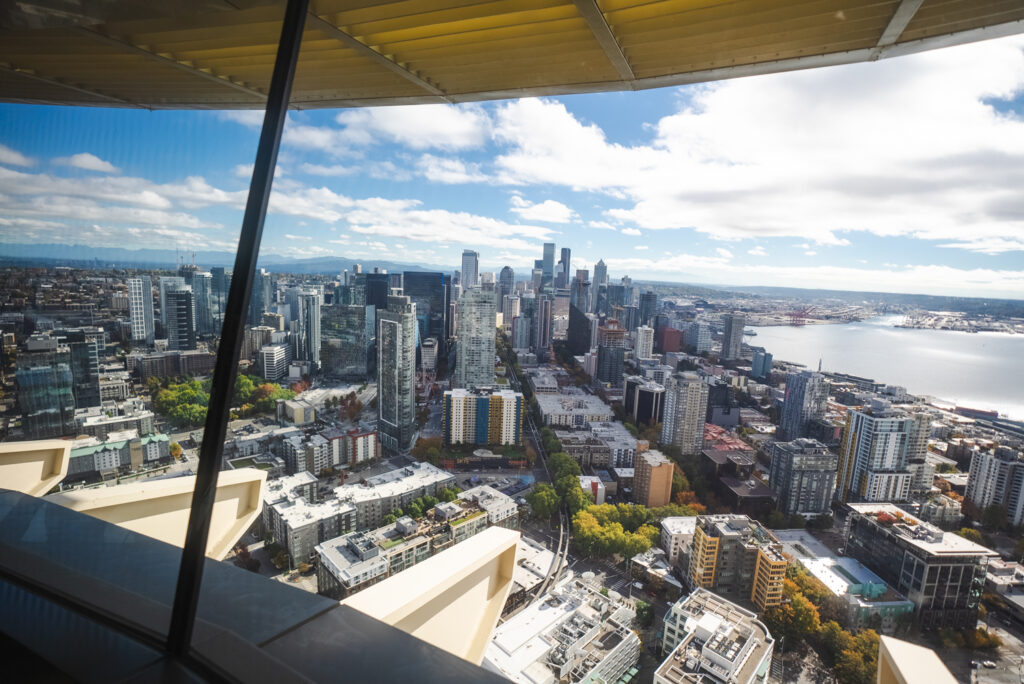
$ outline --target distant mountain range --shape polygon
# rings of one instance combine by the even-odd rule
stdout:
[[[74,267],[137,268],[176,268],[180,258],[187,255],[176,250],[105,248],[77,245],[51,244],[24,244],[0,243],[0,263],[27,265],[58,265]],[[366,272],[376,267],[392,272],[409,271],[452,271],[446,267],[339,257],[319,257],[303,259],[271,255],[260,256],[259,266],[273,272],[287,272],[301,274],[337,274],[345,270],[352,270],[354,264],[359,263]],[[207,251],[195,253],[195,262],[206,268],[214,266],[232,267],[236,255],[231,252]],[[187,260],[191,262],[192,254],[188,253]]]

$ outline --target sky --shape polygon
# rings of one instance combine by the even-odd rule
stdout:
[[[481,270],[497,271],[506,264],[525,277],[547,241],[573,250],[573,268],[590,268],[603,257],[612,277],[732,285],[759,285],[1024,298],[1024,37],[1018,36],[868,63],[637,92],[541,98],[473,104],[291,112],[286,126],[261,253],[295,258],[337,256],[458,268],[464,247],[481,252]],[[234,250],[263,112],[180,112],[0,105],[0,252],[4,242],[193,250]]]

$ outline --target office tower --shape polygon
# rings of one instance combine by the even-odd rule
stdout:
[[[640,359],[649,359],[653,357],[654,329],[643,324],[634,331],[634,341],[635,339],[634,349],[636,357]]]
[[[594,267],[594,276],[593,281],[594,285],[598,287],[607,285],[608,281],[607,268],[602,259],[597,262]]]
[[[263,313],[269,311],[274,300],[274,285],[271,274],[263,269],[258,269],[254,274],[249,306],[249,312],[247,320],[249,325],[259,325],[262,318]]]
[[[615,317],[619,319],[625,329],[630,332],[634,331],[640,324],[640,319],[639,310],[637,306],[628,305],[619,310],[615,310]]]
[[[571,249],[567,248],[562,248],[560,252],[560,258],[557,269],[555,287],[558,288],[564,288],[568,287],[570,276]]]
[[[531,346],[533,323],[531,316],[518,315],[514,318],[512,324],[511,342],[514,350],[529,350]]]
[[[575,279],[569,284],[570,290],[570,304],[578,307],[582,312],[587,313],[592,310],[591,299],[591,285],[585,278]]]
[[[354,263],[353,266],[353,274],[363,274],[362,265],[358,263]]]
[[[846,525],[845,555],[861,562],[897,591],[914,603],[916,623],[924,630],[947,628],[956,629],[975,629],[978,617],[978,609],[985,584],[988,561],[994,552],[955,534],[943,531],[890,503],[851,503]]]
[[[49,351],[21,353],[17,356],[15,376],[17,383],[18,406],[22,416],[22,429],[26,438],[31,439],[57,438],[74,432],[76,426],[74,415],[76,406],[74,392],[74,377],[69,346],[58,345]]]
[[[871,407],[860,410],[849,409],[842,440],[841,453],[835,497],[844,504],[847,500],[871,502],[902,502],[908,500],[912,475],[907,468],[907,453],[916,422],[904,412],[893,410],[886,401],[873,400]]]
[[[749,601],[760,611],[781,604],[787,561],[776,537],[759,523],[743,515],[726,514],[698,516],[695,527],[689,564],[688,576],[692,585],[735,600]]]
[[[732,428],[739,426],[739,404],[735,396],[731,383],[717,377],[708,379],[708,397],[706,417],[706,422],[723,427]]]
[[[723,336],[721,360],[732,360],[740,358],[742,346],[742,340],[745,323],[745,318],[744,314],[735,313],[731,314],[727,314],[723,316]]]
[[[597,382],[606,383],[614,387],[622,386],[625,345],[624,341],[626,332],[615,319],[608,319],[605,326],[599,327],[598,339]]]
[[[567,342],[569,351],[572,355],[577,356],[585,354],[591,350],[594,341],[592,337],[592,322],[590,317],[581,309],[575,305],[570,305],[567,335]]]
[[[153,307],[153,298],[151,277],[147,275],[128,279],[129,295],[129,308],[133,343],[144,343],[151,346],[154,342],[155,330]]]
[[[609,284],[606,291],[608,311],[610,312],[615,309],[624,309],[627,304],[626,297],[626,288],[622,285]]]
[[[633,417],[637,425],[654,425],[663,422],[665,390],[663,385],[640,376],[630,376],[625,378],[624,405],[626,412]]]
[[[806,436],[808,424],[813,420],[824,417],[827,408],[828,386],[823,375],[805,370],[786,374],[785,396],[779,426],[781,440],[791,440]]]
[[[767,352],[762,348],[755,350],[752,361],[751,377],[755,379],[767,379],[770,375],[772,367],[773,358],[772,354]]]
[[[657,310],[657,295],[652,291],[648,291],[639,295],[639,325],[651,325],[655,314]]]
[[[261,321],[262,325],[263,326],[271,328],[276,332],[285,332],[285,323],[283,315],[276,313],[268,313],[263,314]]]
[[[699,320],[694,320],[688,327],[685,336],[685,343],[687,348],[692,349],[694,353],[699,354],[707,353],[711,351],[712,344],[712,337],[710,327],[705,321]]]
[[[192,275],[192,285],[194,298],[196,334],[202,336],[214,335],[214,313],[215,307],[212,296],[212,273],[197,271]]]
[[[554,257],[556,245],[553,243],[544,243],[543,247],[542,274],[541,289],[549,288],[553,287],[554,267]]]
[[[168,307],[166,294],[170,291],[182,288],[186,285],[185,279],[180,276],[160,276],[159,282],[160,321],[166,335],[167,317],[167,311]]]
[[[371,373],[372,361],[370,354],[372,347],[375,312],[373,308],[355,305],[336,305],[321,307],[321,333],[320,370],[327,378],[343,380],[363,380]]]
[[[419,341],[432,337],[438,341],[438,354],[444,357],[447,353],[447,340],[451,336],[454,323],[453,317],[448,314],[452,304],[448,278],[440,272],[416,272],[405,271],[403,275],[403,293],[415,307],[418,327]]]
[[[520,313],[520,299],[517,295],[505,294],[502,299],[503,330],[507,335],[511,330],[513,321]]]
[[[320,295],[314,291],[301,291],[297,297],[298,310],[296,344],[296,359],[309,362],[313,366],[314,370],[319,367],[320,361],[321,339],[321,302]]]
[[[185,285],[177,289],[171,290],[166,293],[168,350],[193,350],[197,348],[196,335],[194,321],[194,295],[190,286]]]
[[[964,504],[968,512],[976,519],[980,519],[985,509],[991,506],[1002,506],[1006,511],[1006,522],[1010,525],[1016,526],[1024,523],[1024,462],[1020,452],[1009,446],[1002,445],[985,448],[975,447],[972,453]]]
[[[469,389],[446,390],[443,397],[442,418],[442,432],[445,444],[518,445],[522,443],[522,430],[525,419],[525,402],[522,394],[508,389],[483,388]]]
[[[806,517],[830,514],[836,479],[839,457],[817,440],[802,438],[787,442],[776,442],[772,444],[769,482],[777,497],[777,509],[788,515],[800,515]]]
[[[461,284],[464,291],[473,288],[478,287],[480,283],[479,274],[479,253],[473,250],[465,249],[462,256]]]
[[[539,356],[549,348],[551,343],[553,307],[553,297],[548,294],[537,295],[533,302],[533,345]]]
[[[509,266],[504,266],[501,270],[499,276],[499,293],[502,300],[513,293],[515,281],[515,277],[513,269]]]
[[[459,323],[456,352],[456,363],[454,386],[461,388],[492,386],[495,381],[494,367],[496,323],[496,314],[494,298],[491,293],[476,289],[465,292],[459,300]]]
[[[231,274],[226,271],[224,267],[211,267],[210,271],[211,277],[211,298],[213,303],[215,320],[221,321],[225,310],[227,298],[230,286]],[[220,326],[219,324],[216,326],[219,331]]]
[[[278,382],[287,377],[288,367],[292,360],[292,348],[287,344],[277,344],[273,345],[265,345],[257,351],[257,369],[261,377],[271,382]]]
[[[665,405],[661,439],[662,444],[672,444],[680,448],[683,455],[698,455],[703,447],[704,426],[706,415],[709,389],[707,384],[695,373],[690,372],[676,375],[666,380]]]
[[[416,427],[416,399],[415,395],[417,332],[417,319],[416,306],[408,296],[390,295],[388,301],[388,308],[377,315],[377,373],[378,395],[378,430],[382,445],[390,450],[403,451],[411,447]]]
[[[100,406],[101,402],[99,375],[99,343],[96,338],[86,339],[83,335],[79,341],[72,341],[68,343],[74,388],[75,408],[82,408]]]
[[[373,306],[378,310],[385,309],[387,305],[387,298],[391,289],[390,282],[390,276],[386,273],[380,273],[376,272],[365,275],[365,304]]]
[[[651,450],[637,454],[634,464],[634,477],[633,498],[635,503],[651,508],[655,508],[667,505],[671,500],[672,479],[674,472],[674,464],[660,452],[655,450]]]

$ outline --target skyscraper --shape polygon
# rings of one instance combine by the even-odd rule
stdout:
[[[762,348],[758,348],[754,353],[752,361],[751,377],[757,379],[764,379],[769,377],[772,368],[773,355],[767,352]]]
[[[206,336],[214,333],[214,306],[212,292],[212,273],[197,271],[192,275],[192,283],[195,311],[195,323],[197,335]]]
[[[365,304],[373,306],[378,310],[387,308],[387,300],[390,290],[390,279],[389,274],[385,273],[374,272],[365,275]]]
[[[711,351],[711,333],[709,325],[705,321],[699,320],[694,320],[687,328],[685,336],[685,343],[687,347],[692,349],[695,353],[700,354]]]
[[[592,334],[592,321],[585,312],[575,305],[570,305],[570,309],[567,333],[567,342],[570,353],[574,355],[583,355],[590,351],[593,343]]]
[[[192,288],[186,285],[176,289],[166,292],[167,306],[167,322],[168,350],[193,350],[197,348],[194,320],[194,298]]]
[[[499,276],[499,295],[503,302],[505,296],[508,296],[512,294],[514,289],[515,277],[513,269],[509,266],[504,266],[501,270]]]
[[[603,260],[599,260],[594,267],[594,276],[593,281],[595,288],[603,285],[607,285],[608,280],[607,273],[607,268]]]
[[[416,428],[415,422],[416,414],[415,390],[417,329],[416,306],[407,296],[391,295],[388,299],[388,309],[379,313],[377,335],[378,431],[382,445],[391,450],[401,451],[410,448]]]
[[[570,270],[571,252],[570,248],[562,248],[560,252],[560,259],[558,263],[555,286],[557,288],[567,288],[570,280]]]
[[[429,337],[437,339],[439,356],[447,355],[447,340],[451,333],[451,323],[449,315],[450,295],[448,278],[440,272],[405,271],[403,275],[403,293],[415,306],[420,342]]]
[[[129,307],[133,342],[143,342],[148,345],[153,345],[155,333],[153,306],[152,283],[150,276],[146,275],[128,279],[129,293]]]
[[[849,409],[843,435],[835,498],[845,504],[848,499],[869,502],[902,502],[908,499],[912,476],[908,469],[908,451],[915,429],[915,420],[903,412],[892,409],[886,401],[873,400],[870,407],[860,410]]]
[[[492,293],[483,290],[475,289],[464,293],[460,299],[458,316],[459,320],[454,386],[467,389],[494,385],[494,371],[496,314],[494,297]]]
[[[249,325],[255,326],[261,323],[263,313],[269,311],[274,299],[274,285],[271,274],[263,269],[258,269],[254,274],[249,306],[249,313],[247,321]]]
[[[215,320],[219,322],[222,319],[225,309],[228,293],[230,286],[231,274],[226,271],[224,267],[212,267],[210,271],[212,279],[211,288],[211,294],[214,306]],[[220,326],[217,326],[218,331]]]
[[[321,333],[320,366],[323,374],[331,379],[361,380],[366,378],[372,367],[370,352],[374,337],[375,309],[358,305],[336,305],[321,307]]]
[[[615,387],[622,386],[625,344],[624,340],[626,332],[615,319],[608,319],[605,326],[599,327],[598,341],[597,380]]]
[[[812,419],[824,417],[828,396],[828,387],[822,374],[804,370],[797,372],[789,372],[786,377],[785,395],[779,427],[781,439],[792,440],[807,436],[807,426]]]
[[[551,288],[553,285],[554,269],[554,256],[556,247],[555,243],[544,243],[543,248],[542,271],[542,277],[541,288]]]
[[[480,283],[479,278],[479,253],[473,250],[465,249],[462,256],[461,283],[463,290],[478,287]]]
[[[178,289],[187,285],[183,276],[160,276],[159,281],[160,322],[164,329],[164,334],[166,334],[167,318],[167,300],[166,296],[167,292]]]
[[[641,294],[639,298],[639,325],[651,325],[652,320],[657,310],[657,294],[651,290]]]
[[[708,386],[697,373],[687,372],[668,378],[665,384],[665,405],[661,439],[663,444],[672,444],[680,448],[683,455],[698,455],[702,449],[709,390]]]
[[[15,374],[18,390],[18,403],[22,418],[22,430],[28,439],[42,439],[59,437],[73,432],[75,427],[74,414],[76,406],[73,390],[74,382],[69,348],[65,345],[60,345],[50,351],[22,353],[17,356]]]
[[[634,349],[637,358],[642,359],[652,359],[653,353],[654,329],[645,325],[637,327],[634,333],[635,342]]]
[[[70,361],[74,386],[75,408],[82,408],[102,405],[99,383],[99,341],[94,337],[87,338],[83,335],[76,335],[77,341],[69,341]]]
[[[298,318],[298,328],[295,358],[309,362],[315,369],[319,367],[320,361],[321,337],[321,304],[320,295],[314,291],[303,291],[297,294]]]
[[[780,511],[788,515],[815,516],[829,514],[831,510],[831,502],[835,488],[836,472],[838,465],[838,455],[816,440],[803,438],[787,442],[776,442],[772,443],[770,474],[770,485],[778,497],[777,506]]]
[[[520,298],[515,295],[506,295],[502,297],[503,332],[510,333],[513,321],[520,313]]]
[[[745,316],[740,313],[735,313],[723,315],[723,338],[721,360],[731,360],[740,358],[743,334],[745,323]]]

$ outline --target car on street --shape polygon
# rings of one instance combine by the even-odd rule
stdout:
[[[987,660],[982,662],[982,664],[985,668],[990,669],[994,669],[996,666],[995,662],[994,662],[990,660]]]

